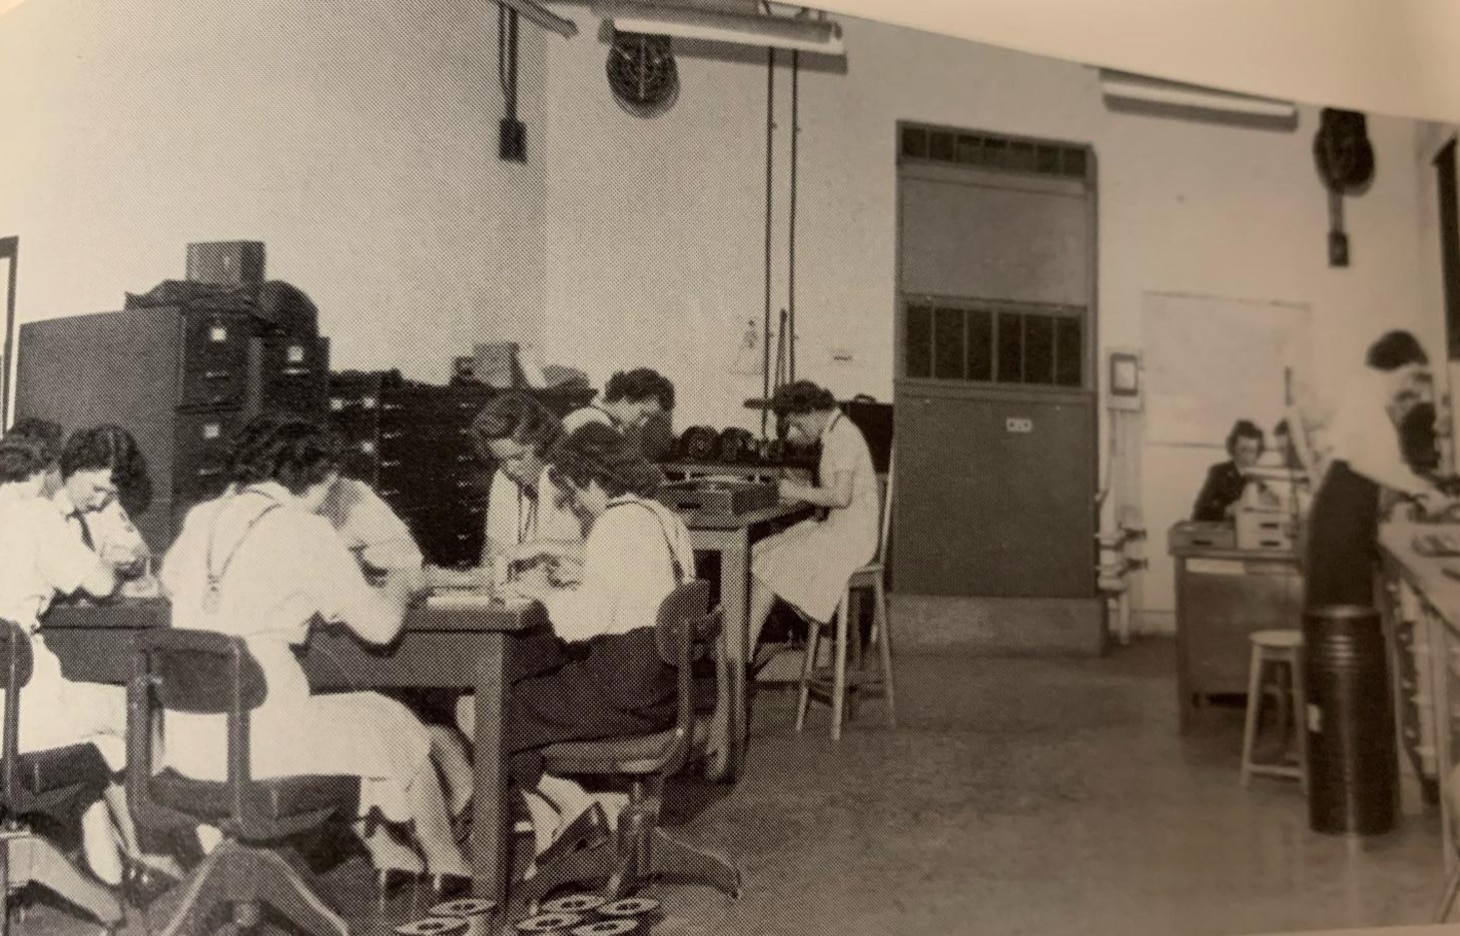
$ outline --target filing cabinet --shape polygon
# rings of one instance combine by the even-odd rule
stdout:
[[[152,507],[134,520],[155,553],[166,550],[190,507],[221,492],[226,485],[226,461],[230,440],[243,423],[261,411],[286,410],[322,421],[327,407],[329,340],[310,336],[280,335],[257,316],[198,303],[145,307],[26,323],[19,330],[15,416],[53,420],[69,430],[111,422],[134,434],[147,461],[154,494]]]

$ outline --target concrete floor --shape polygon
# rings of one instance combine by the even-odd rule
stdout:
[[[1440,832],[1434,813],[1406,816],[1398,831],[1381,839],[1355,841],[1312,834],[1297,784],[1269,779],[1238,786],[1241,710],[1209,709],[1192,736],[1176,735],[1173,647],[1169,641],[1147,640],[1099,659],[1060,660],[906,657],[898,659],[901,729],[882,728],[880,702],[868,702],[839,745],[828,740],[825,709],[817,709],[807,734],[793,734],[791,695],[765,691],[756,700],[751,758],[745,778],[734,789],[687,783],[674,791],[671,820],[679,837],[736,857],[745,877],[745,895],[737,904],[699,888],[659,888],[667,916],[653,931],[660,934],[858,934],[1020,936],[1207,936],[1425,922],[1442,885]],[[399,895],[384,917],[373,911],[364,864],[355,860],[328,875],[326,890],[357,922],[356,933],[385,934],[430,900],[424,893]],[[20,934],[96,932],[45,906],[32,908]]]

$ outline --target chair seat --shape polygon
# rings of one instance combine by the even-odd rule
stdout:
[[[243,786],[244,814],[281,822],[330,808],[352,809],[359,799],[359,778],[348,776],[294,776],[249,782]],[[149,785],[152,796],[161,804],[201,820],[220,820],[230,815],[229,789],[227,783],[196,780],[167,769],[153,777]]]
[[[1302,632],[1297,629],[1291,630],[1266,630],[1254,632],[1250,635],[1250,640],[1254,646],[1272,649],[1290,649],[1302,647],[1304,642]]]
[[[17,778],[23,789],[34,794],[51,792],[79,785],[93,785],[103,790],[110,779],[110,771],[106,762],[94,745],[88,743],[67,746],[48,750],[21,754],[17,761]]]

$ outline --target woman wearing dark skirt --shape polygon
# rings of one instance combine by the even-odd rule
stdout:
[[[1423,399],[1431,381],[1428,358],[1417,339],[1408,332],[1396,331],[1385,334],[1369,348],[1364,371],[1354,380],[1344,404],[1334,418],[1332,450],[1327,471],[1318,489],[1309,515],[1305,569],[1305,608],[1336,605],[1375,606],[1374,581],[1378,550],[1381,487],[1418,501],[1427,512],[1442,512],[1454,503],[1404,462],[1397,427],[1408,412]]]

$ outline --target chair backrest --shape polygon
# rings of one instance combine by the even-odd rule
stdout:
[[[129,687],[127,795],[131,809],[147,826],[164,828],[194,821],[153,800],[150,780],[157,770],[152,747],[154,716],[158,710],[197,714],[227,715],[227,786],[234,824],[244,822],[242,788],[250,781],[249,752],[249,712],[259,707],[268,695],[265,676],[242,638],[206,631],[168,628],[140,633],[136,637],[132,680]]]
[[[0,619],[0,685],[4,691],[4,719],[0,753],[4,763],[0,768],[0,791],[7,811],[13,809],[19,801],[17,785],[20,691],[30,680],[33,673],[33,652],[29,635],[16,622]]]
[[[890,449],[888,471],[881,504],[879,540],[875,563],[886,563],[893,512],[893,501],[895,486],[896,454],[896,447],[895,442]]]
[[[721,611],[709,608],[709,582],[702,580],[691,580],[679,586],[665,598],[660,607],[655,630],[656,644],[661,661],[677,670],[677,686],[678,696],[675,727],[675,739],[666,757],[665,769],[671,774],[682,767],[688,759],[693,739],[695,711],[695,696],[693,680],[693,663],[708,653],[721,629]]]

